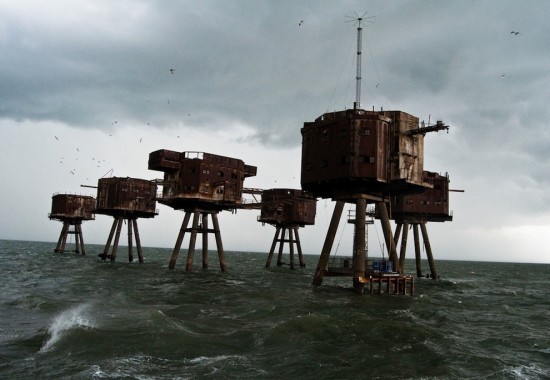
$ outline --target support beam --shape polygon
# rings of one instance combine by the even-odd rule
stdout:
[[[359,294],[363,294],[364,290],[364,282],[359,280],[365,276],[365,244],[366,200],[364,199],[356,199],[356,210],[354,242],[353,263],[354,276],[353,277],[353,283],[354,291]]]
[[[133,219],[132,220],[133,224],[137,250],[138,252],[138,258],[140,263],[142,263],[144,262],[139,232],[136,218],[135,218]]]
[[[341,201],[337,201],[335,206],[329,227],[321,253],[312,284],[316,286],[321,286],[322,282],[328,262],[330,254],[338,227],[344,206],[345,202]]]
[[[221,271],[226,273],[227,269],[227,264],[225,260],[224,251],[221,237],[219,224],[218,221],[217,214],[215,213],[211,213],[213,224],[218,254],[220,265]]]
[[[430,268],[431,276],[432,279],[437,279],[438,277],[432,252],[428,234],[426,226],[426,223],[420,223],[421,230],[423,238],[427,256]]]
[[[117,223],[117,227],[115,237],[111,253],[110,261],[115,261],[118,247],[121,230],[123,222],[123,218],[121,217],[115,219]]]
[[[420,241],[418,228],[418,224],[414,222],[413,227],[414,240],[415,250],[415,255],[416,267],[417,277],[422,277],[421,254],[420,245]]]
[[[194,256],[198,226],[200,217],[200,213],[199,211],[195,211],[194,213],[192,226],[191,230],[191,234],[188,252],[186,264],[186,271],[188,272],[192,271],[192,267]]]
[[[408,236],[409,224],[405,222],[406,223],[400,224],[398,224],[399,227],[403,226],[402,231],[401,246],[400,250],[399,265],[404,274],[405,268],[404,268],[406,252]]]
[[[133,224],[129,218],[128,221],[128,246],[128,258],[129,262],[133,262],[133,233],[132,228]]]
[[[75,229],[76,227],[78,232],[78,237],[80,244],[81,255],[85,255],[85,249],[83,235],[82,231],[81,222],[79,222],[75,225]]]
[[[392,235],[391,226],[387,209],[385,202],[377,202],[376,205],[377,211],[381,222],[390,260],[394,263],[395,271],[402,275],[402,273],[397,255],[395,242]]]
[[[102,260],[106,260],[108,256],[108,252],[111,245],[112,240],[116,230],[116,228],[118,224],[118,219],[114,218],[112,226],[104,249],[103,254],[100,255],[102,259]]]
[[[269,268],[271,263],[273,254],[275,250],[278,240],[279,235],[281,231],[281,227],[280,226],[276,226],[276,230],[272,243],[270,250],[265,266],[265,268]]]
[[[294,228],[295,234],[295,240],[296,242],[299,259],[299,261],[300,267],[305,268],[306,266],[303,256],[301,246],[301,244],[298,231],[299,228],[297,227]]]
[[[191,216],[191,212],[186,212],[176,242],[174,249],[172,253],[171,259],[169,263],[169,269],[173,269],[174,268],[178,258],[186,229],[189,222]]]
[[[207,270],[208,266],[208,214],[203,212],[202,215],[202,227],[201,225],[202,233],[202,268]]]

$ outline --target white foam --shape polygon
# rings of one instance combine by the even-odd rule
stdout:
[[[93,322],[88,314],[90,306],[89,304],[81,304],[77,306],[62,312],[54,319],[50,327],[48,328],[49,338],[44,344],[40,350],[40,352],[46,352],[50,350],[69,330],[80,327],[91,328],[95,327]]]

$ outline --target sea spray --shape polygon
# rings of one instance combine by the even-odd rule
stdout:
[[[89,303],[84,303],[63,311],[55,317],[52,323],[48,329],[49,339],[44,344],[40,350],[40,352],[47,352],[66,334],[72,329],[79,328],[92,328],[96,326],[89,314],[91,308]]]

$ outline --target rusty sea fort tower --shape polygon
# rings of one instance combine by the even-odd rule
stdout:
[[[325,113],[312,122],[305,122],[301,131],[302,137],[301,188],[316,197],[333,199],[336,203],[313,280],[313,285],[321,285],[324,275],[350,275],[353,279],[353,287],[356,292],[363,293],[368,283],[369,293],[373,293],[373,282],[377,282],[379,291],[383,281],[387,285],[388,291],[405,294],[408,282],[413,293],[413,278],[404,275],[396,250],[396,246],[390,222],[392,215],[390,207],[391,199],[404,201],[404,197],[429,192],[433,187],[433,181],[429,181],[424,171],[424,138],[427,133],[449,129],[441,120],[434,125],[420,125],[418,117],[399,110],[363,110],[360,103],[362,18],[357,18],[357,67],[356,98],[353,109]],[[350,267],[332,271],[327,264],[345,203],[355,204],[353,252]],[[367,204],[375,204],[375,216],[380,220],[390,260],[381,267],[370,267],[366,255]],[[402,212],[400,222],[405,224],[406,217],[413,218],[414,210],[408,215]],[[445,212],[444,208],[437,212]]]

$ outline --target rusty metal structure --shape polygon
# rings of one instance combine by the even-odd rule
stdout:
[[[390,196],[391,216],[396,223],[396,228],[394,239],[396,246],[401,236],[401,246],[399,260],[399,266],[403,269],[406,250],[409,226],[413,228],[416,266],[417,277],[422,277],[420,238],[418,227],[420,226],[423,241],[430,269],[430,277],[434,279],[438,278],[430,242],[426,226],[427,222],[441,222],[452,221],[453,217],[449,209],[449,178],[448,174],[442,175],[433,172],[423,171],[423,177],[425,182],[432,186],[419,193],[411,194],[402,194]]]
[[[336,203],[313,280],[314,285],[321,285],[324,275],[329,275],[328,260],[345,203],[355,204],[354,235],[352,265],[353,287],[356,292],[364,293],[366,283],[374,281],[367,268],[366,247],[367,204],[374,203],[377,215],[381,222],[389,258],[392,263],[392,273],[377,272],[377,277],[390,276],[404,277],[397,257],[395,241],[392,235],[388,205],[392,195],[419,193],[433,186],[423,177],[424,153],[424,138],[426,133],[449,129],[441,120],[434,125],[420,125],[418,117],[399,110],[385,111],[369,111],[361,108],[360,95],[361,67],[362,23],[368,21],[361,16],[354,20],[357,25],[357,51],[356,98],[353,109],[325,113],[312,122],[305,122],[301,130],[302,138],[301,188],[320,198],[332,198]]]
[[[319,197],[334,199],[336,203],[313,283],[320,286],[325,275],[329,256],[343,208],[345,203],[354,203],[356,209],[353,262],[354,270],[354,289],[359,292],[363,292],[366,266],[365,261],[365,228],[366,208],[368,203],[375,203],[376,212],[381,222],[390,259],[395,265],[395,272],[402,275],[392,235],[389,212],[387,206],[392,195],[418,193],[433,186],[423,176],[424,137],[426,133],[449,128],[439,120],[435,126],[420,126],[418,118],[402,111],[369,111],[355,108],[348,110],[326,113],[312,122],[306,122],[301,130],[302,136],[302,162],[301,183],[303,189]]]
[[[98,180],[96,214],[111,215],[114,219],[103,253],[99,255],[102,260],[110,259],[115,262],[122,226],[126,220],[127,224],[128,232],[128,254],[129,262],[134,261],[133,252],[133,235],[135,239],[139,262],[143,264],[143,256],[137,221],[138,218],[152,218],[159,214],[156,208],[156,196],[157,186],[156,182],[150,180],[126,177],[107,177]]]
[[[282,260],[284,244],[288,242],[290,252],[289,263],[290,269],[294,269],[294,251],[295,245],[298,253],[300,267],[305,267],[298,230],[301,227],[314,224],[316,211],[316,198],[302,190],[292,189],[280,189],[264,189],[262,193],[261,213],[257,221],[273,225],[276,229],[274,237],[265,267],[270,267],[274,251],[279,243],[277,266],[285,265]],[[285,237],[288,232],[288,238]]]
[[[185,214],[169,264],[170,269],[174,268],[178,258],[185,233],[191,233],[185,271],[192,271],[197,234],[202,234],[202,265],[204,269],[208,268],[208,234],[214,233],[221,270],[223,273],[227,270],[217,213],[224,210],[234,211],[239,208],[247,208],[242,200],[244,179],[248,177],[255,176],[258,169],[254,166],[246,165],[242,160],[203,152],[177,152],[163,149],[149,153],[148,169],[164,172],[164,179],[159,182],[163,185],[162,193],[157,196],[158,202],[177,210],[184,210]],[[213,228],[209,228],[209,215],[212,221]],[[192,215],[193,217],[192,226],[187,228]]]
[[[68,194],[54,194],[52,197],[52,204],[51,211],[48,215],[49,219],[61,221],[63,226],[54,252],[64,253],[68,235],[71,234],[75,236],[75,248],[74,252],[85,255],[85,249],[81,225],[83,221],[91,220],[95,220],[95,210],[96,200],[91,196]]]

